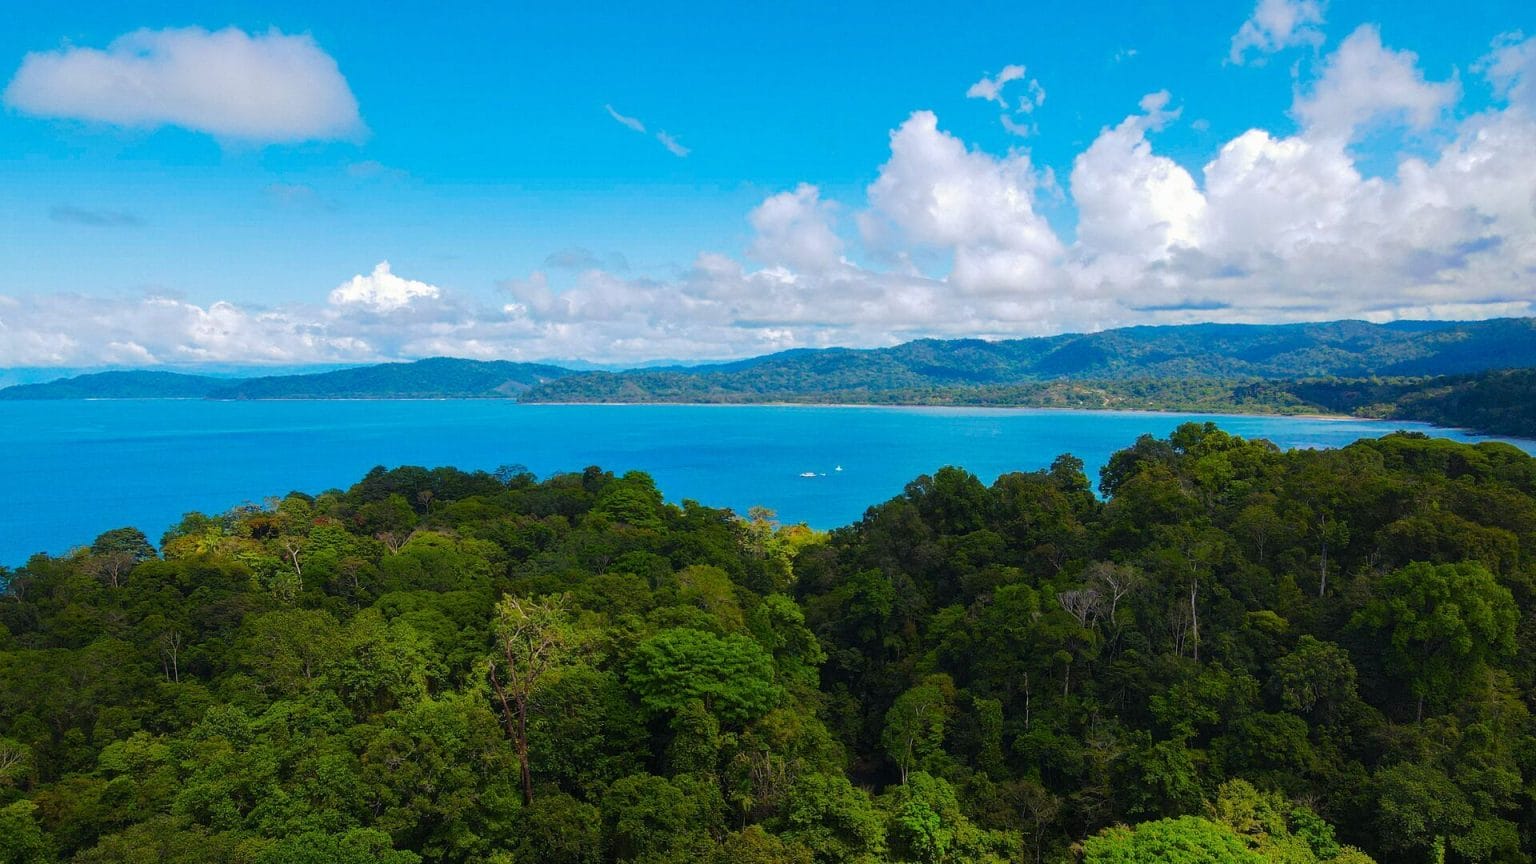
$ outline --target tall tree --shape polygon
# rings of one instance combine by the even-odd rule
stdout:
[[[533,804],[533,790],[528,752],[527,721],[531,699],[541,680],[553,669],[566,662],[577,647],[577,631],[566,610],[564,595],[543,597],[533,600],[507,595],[496,605],[494,628],[499,653],[488,662],[488,677],[501,709],[504,727],[516,745],[524,803]]]

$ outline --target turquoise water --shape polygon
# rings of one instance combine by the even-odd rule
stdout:
[[[781,519],[826,528],[854,522],[866,507],[897,494],[915,476],[951,464],[964,466],[989,483],[1002,472],[1039,469],[1065,451],[1084,459],[1092,478],[1109,455],[1145,433],[1162,436],[1184,421],[1210,419],[1237,436],[1267,438],[1284,447],[1333,447],[1400,428],[1432,429],[1417,424],[1272,417],[991,409],[737,406],[536,406],[497,401],[422,401],[232,402],[128,401],[0,402],[0,475],[6,500],[0,511],[0,563],[14,566],[39,550],[58,555],[112,527],[136,525],[155,540],[188,509],[215,512],[293,490],[312,492],[351,485],[374,465],[443,465],[491,470],[505,463],[522,464],[541,476],[596,465],[618,472],[634,469],[650,472],[670,501],[690,499],[743,512],[757,503],[778,511]],[[1438,432],[1460,440],[1481,440],[1454,430]],[[1536,441],[1519,445],[1536,453]]]

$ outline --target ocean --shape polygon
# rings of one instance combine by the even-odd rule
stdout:
[[[0,565],[17,566],[34,553],[62,554],[111,528],[135,525],[155,541],[188,510],[215,513],[296,490],[310,493],[348,487],[376,465],[449,465],[468,470],[519,464],[541,476],[595,465],[618,473],[637,469],[651,474],[670,502],[690,499],[742,513],[755,504],[774,509],[781,520],[830,529],[857,520],[867,507],[900,493],[907,481],[946,465],[962,466],[989,483],[1003,472],[1040,469],[1067,451],[1084,461],[1092,479],[1110,455],[1147,433],[1162,437],[1182,422],[1210,420],[1237,436],[1268,439],[1283,447],[1333,447],[1407,428],[1471,442],[1482,437],[1420,424],[1293,417],[1002,409],[782,406],[612,405],[526,405],[496,400],[298,401],[107,400],[0,402],[0,474],[5,502],[0,508]],[[1536,441],[1516,441],[1517,446],[1536,453]]]

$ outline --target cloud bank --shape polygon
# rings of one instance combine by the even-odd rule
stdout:
[[[600,256],[575,246],[551,254],[543,270],[508,277],[491,292],[434,284],[425,274],[398,275],[384,262],[339,284],[314,304],[268,309],[161,297],[0,296],[0,365],[78,365],[212,361],[281,363],[394,359],[444,354],[515,359],[574,358],[619,362],[665,357],[726,358],[796,347],[885,345],[916,337],[1013,337],[1134,324],[1483,317],[1536,313],[1536,39],[1503,37],[1471,69],[1491,85],[1499,100],[1486,110],[1459,113],[1461,82],[1427,76],[1412,53],[1385,46],[1374,27],[1361,27],[1341,42],[1296,89],[1287,133],[1254,127],[1224,142],[1194,169],[1158,151],[1158,133],[1182,121],[1177,94],[1153,92],[1081,150],[1062,182],[1022,149],[990,154],[955,136],[932,111],[914,111],[889,133],[889,152],[861,200],[835,201],[811,183],[770,194],[745,217],[751,234],[734,254],[710,250],[661,275],[635,275],[618,256]],[[1386,170],[1363,171],[1356,147],[1383,134],[1405,143]],[[1042,214],[1067,199],[1077,214],[1071,231],[1059,230]]]
[[[54,51],[28,53],[2,96],[6,106],[39,117],[90,121],[134,128],[176,126],[228,139],[264,143],[278,143],[359,138],[365,131],[356,100],[335,61],[307,35],[287,35],[275,30],[253,36],[233,27],[214,32],[196,28],[136,31],[113,40],[105,50],[70,46]]]

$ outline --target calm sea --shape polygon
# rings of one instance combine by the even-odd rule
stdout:
[[[1296,418],[996,409],[722,406],[538,406],[499,401],[289,401],[285,402],[125,401],[0,402],[0,564],[15,566],[37,551],[60,554],[110,528],[135,525],[155,540],[186,511],[216,512],[294,490],[313,492],[349,486],[375,465],[444,465],[486,470],[517,462],[541,476],[596,465],[617,472],[636,469],[650,473],[670,501],[689,499],[742,512],[754,504],[775,509],[783,521],[828,528],[855,521],[869,505],[898,494],[907,481],[945,465],[962,465],[989,483],[1000,473],[1041,468],[1065,451],[1084,459],[1093,478],[1108,456],[1145,432],[1161,436],[1187,420],[1212,420],[1234,435],[1267,438],[1284,447],[1331,447],[1409,427],[1462,440],[1477,437],[1415,424]],[[1530,453],[1536,442],[1516,441]]]

